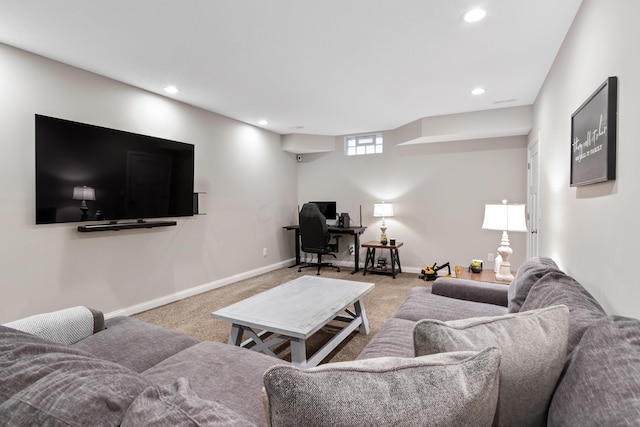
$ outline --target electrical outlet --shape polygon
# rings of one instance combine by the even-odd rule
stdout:
[[[494,253],[488,253],[487,260],[489,262],[495,261],[494,260]]]
[[[354,255],[355,250],[355,246],[354,244],[350,244],[349,247],[349,253],[350,255]]]
[[[267,248],[263,248],[263,257],[266,257],[267,255]]]

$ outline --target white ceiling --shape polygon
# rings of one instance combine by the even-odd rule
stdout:
[[[263,127],[281,134],[296,133],[336,135],[393,129],[423,117],[532,104],[580,5],[581,0],[181,0],[0,0],[0,42],[48,57],[251,124],[265,118],[270,123]],[[467,24],[460,17],[466,10],[480,6],[486,9],[487,17],[479,23]],[[163,88],[170,83],[181,89],[175,96],[164,93]],[[469,92],[478,85],[487,89],[485,95],[473,96]]]

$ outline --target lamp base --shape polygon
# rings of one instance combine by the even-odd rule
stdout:
[[[498,273],[496,275],[496,279],[498,280],[507,281],[511,281],[515,278],[511,272],[510,267],[510,263],[505,263],[508,264],[502,263],[501,264],[500,269]]]
[[[386,235],[386,232],[387,228],[383,217],[382,222],[380,228],[381,231],[380,242],[383,245],[387,245],[388,241],[388,239]]]
[[[84,200],[83,200],[80,208],[81,212],[81,221],[85,221],[88,220],[88,208]]]
[[[512,281],[514,277],[511,271],[511,266],[509,260],[509,258],[513,251],[510,245],[507,231],[503,231],[502,237],[501,244],[497,251],[502,260],[500,264],[499,270],[496,274],[496,279],[504,281]]]

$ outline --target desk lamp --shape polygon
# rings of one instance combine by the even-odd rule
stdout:
[[[383,202],[374,204],[374,211],[373,216],[382,218],[380,227],[381,233],[380,242],[384,245],[386,245],[388,241],[386,234],[387,228],[385,222],[385,217],[390,217],[394,216],[393,205],[392,203],[385,203]]]
[[[511,267],[509,259],[513,252],[509,242],[508,231],[525,232],[527,231],[525,216],[525,204],[513,204],[509,205],[505,199],[501,204],[489,204],[485,205],[484,221],[482,227],[483,229],[494,230],[502,230],[502,236],[501,243],[498,252],[502,259],[499,270],[496,275],[496,279],[500,280],[511,281],[514,277],[511,272]]]

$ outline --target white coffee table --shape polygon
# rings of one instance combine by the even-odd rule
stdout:
[[[213,318],[224,320],[232,323],[228,344],[245,347],[277,357],[270,347],[285,341],[290,341],[292,364],[302,367],[312,367],[317,365],[353,331],[358,327],[361,334],[369,334],[369,327],[362,298],[374,288],[375,284],[313,276],[303,276],[296,279],[211,313]],[[333,320],[344,322],[346,326],[312,356],[307,359],[305,343],[309,337]],[[249,339],[242,342],[244,332],[248,333]],[[266,338],[276,335],[270,339]]]

